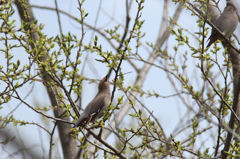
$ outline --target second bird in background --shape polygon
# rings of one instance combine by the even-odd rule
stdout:
[[[234,6],[232,2],[229,1],[228,0],[227,5],[224,9],[224,10],[220,16],[215,22],[214,24],[218,29],[222,31],[226,38],[230,38],[233,33],[235,30],[238,24],[238,19],[237,10],[235,6]],[[221,35],[218,32],[218,31],[213,28],[212,31],[211,35],[208,40],[210,40],[207,46],[208,47],[210,47],[212,44],[213,43],[218,40],[221,39]]]

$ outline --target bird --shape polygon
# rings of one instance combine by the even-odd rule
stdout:
[[[238,24],[238,16],[236,7],[234,6],[232,2],[228,1],[227,4],[219,18],[215,21],[214,25],[223,33],[226,38],[230,38],[231,34],[232,35],[236,28]],[[208,40],[210,40],[207,46],[208,47],[210,47],[212,44],[213,43],[218,40],[221,39],[221,36],[217,30],[213,28],[212,31],[211,35]]]
[[[83,127],[89,122],[93,122],[98,118],[102,117],[104,115],[104,111],[107,111],[109,104],[110,106],[111,99],[110,88],[108,79],[110,75],[109,72],[99,83],[98,88],[98,92],[96,95],[86,107],[82,114],[80,116],[76,123],[75,123],[74,127],[79,127],[77,126]]]

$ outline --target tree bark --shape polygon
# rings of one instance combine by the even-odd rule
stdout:
[[[232,64],[233,78],[233,88],[234,96],[233,103],[232,107],[233,109],[236,113],[239,118],[240,116],[240,104],[239,100],[240,96],[239,91],[240,87],[239,89],[240,80],[239,82],[240,76],[240,55],[237,51],[226,44],[223,43],[224,47],[226,47],[228,48],[228,52],[230,56]],[[232,136],[233,136],[232,133],[228,132],[224,147],[222,151],[223,158],[226,158],[226,152],[228,152],[231,144]],[[234,130],[235,120],[235,116],[232,112],[231,115],[229,123],[229,127],[233,130]],[[239,128],[239,125],[238,126]]]
[[[61,122],[57,122],[58,130],[62,147],[63,155],[65,159],[73,159],[77,152],[77,148],[76,143],[74,139],[70,134],[71,130],[71,125],[66,123]],[[25,25],[25,30],[31,32],[31,37],[29,37],[33,42],[31,46],[32,49],[36,49],[34,43],[35,42],[39,39],[39,34],[31,27],[35,25],[32,23],[36,20],[34,16],[28,0],[23,1],[17,0],[15,0],[16,4],[20,17],[22,21],[29,24],[30,25]],[[47,86],[45,85],[51,102],[52,107],[53,106],[58,108],[54,110],[54,113],[55,117],[70,121],[69,120],[69,117],[62,117],[61,114],[66,111],[65,110],[64,108],[59,106],[59,101],[57,95],[57,91],[58,93],[59,89],[52,86]],[[47,72],[43,69],[41,69],[42,78],[45,84],[49,82],[51,81],[51,79]],[[42,62],[46,61],[49,57],[47,53],[47,52],[38,59]],[[47,50],[42,50],[45,51]]]

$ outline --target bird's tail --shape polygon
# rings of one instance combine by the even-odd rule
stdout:
[[[208,40],[209,41],[207,47],[207,48],[211,46],[216,40],[215,41],[214,37],[210,36]]]
[[[77,121],[74,126],[75,127],[82,126],[80,127],[85,126],[83,125],[87,122],[85,121],[89,118],[84,114],[82,114]]]

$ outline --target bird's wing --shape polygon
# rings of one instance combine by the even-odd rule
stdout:
[[[230,21],[231,21],[229,17],[229,11],[224,11],[218,19],[216,20],[214,25],[226,36],[226,35],[228,36],[229,32],[231,32],[231,31],[232,30],[234,26],[230,26],[233,25]],[[210,42],[209,42],[207,47],[208,47],[214,42],[218,39],[220,38],[219,35],[218,31],[213,28],[212,31],[211,35],[208,40],[210,40]],[[232,29],[230,30],[229,31],[229,28]],[[227,37],[225,37],[227,38],[229,37]]]
[[[101,111],[102,108],[106,105],[105,98],[106,96],[102,94],[98,94],[87,106],[85,111],[88,112],[89,115],[92,115]]]
[[[102,111],[107,107],[110,101],[110,99],[106,94],[102,93],[98,94],[97,94],[93,99],[87,106],[76,123],[75,125],[78,126],[85,125],[83,124],[90,120],[92,121],[96,120],[94,119],[103,115]]]
[[[227,10],[225,11],[224,9],[224,11],[221,15],[216,21],[216,25],[224,34],[225,35],[231,36],[227,34],[233,34],[231,33],[235,30],[236,26],[236,25],[238,21],[236,14],[235,14],[231,11]]]

